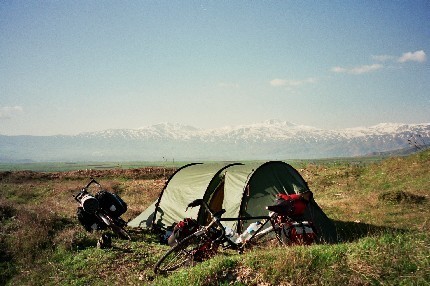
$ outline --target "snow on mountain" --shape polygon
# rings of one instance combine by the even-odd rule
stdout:
[[[380,124],[368,127],[347,128],[339,131],[345,138],[353,138],[375,136],[399,136],[401,133],[405,136],[412,136],[415,134],[421,134],[427,137],[430,136],[430,123],[416,124],[387,123],[380,123]]]
[[[212,136],[225,136],[246,139],[252,139],[256,140],[265,139],[285,139],[292,138],[318,132],[318,129],[309,126],[297,125],[286,121],[270,120],[264,121],[264,122],[246,125],[241,125],[233,127],[228,128],[216,129],[212,129],[211,132]]]
[[[116,138],[120,137],[130,139],[154,139],[187,140],[198,139],[202,141],[210,141],[218,140],[222,141],[239,140],[253,141],[266,140],[285,140],[292,139],[317,140],[350,139],[369,136],[396,135],[400,133],[406,133],[411,135],[415,132],[423,133],[427,136],[430,136],[430,123],[418,124],[384,123],[369,127],[361,127],[331,130],[320,129],[315,127],[300,125],[285,121],[273,120],[268,120],[263,122],[245,125],[232,126],[210,129],[199,129],[191,126],[169,123],[164,123],[138,128],[140,129],[112,129],[96,132],[86,133],[82,133],[76,136],[87,137],[93,137]]]
[[[430,146],[430,123],[415,124],[383,123],[374,126],[329,130],[296,124],[286,121],[269,120],[258,123],[209,129],[199,129],[191,126],[169,123],[164,123],[133,129],[112,129],[95,132],[87,132],[72,136],[0,136],[0,160],[69,161],[113,160],[117,161],[136,160],[159,160],[163,158],[171,157],[180,160],[211,160],[292,159],[297,158],[301,159],[329,157],[348,157],[388,151],[411,147]]]
[[[89,138],[94,137],[113,138],[117,138],[121,137],[127,139],[175,139],[182,140],[193,137],[194,133],[198,133],[199,130],[195,127],[178,124],[168,123],[162,123],[154,125],[143,127],[136,129],[110,129],[101,131],[93,132],[88,132],[79,134],[76,136]]]

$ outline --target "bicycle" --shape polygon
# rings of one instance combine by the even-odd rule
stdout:
[[[117,236],[123,239],[132,240],[125,228],[127,224],[120,216],[126,211],[127,206],[118,196],[103,190],[100,184],[95,179],[91,179],[91,181],[84,187],[74,197],[79,204],[77,215],[79,220],[86,230],[91,232],[97,230],[103,230],[107,228],[111,229]],[[88,192],[89,187],[93,184],[97,185],[101,190],[94,196]]]
[[[287,216],[281,215],[270,210],[270,206],[266,208],[270,211],[268,216],[229,218],[221,218],[225,211],[224,209],[214,213],[203,199],[197,199],[189,204],[188,207],[204,206],[205,210],[209,213],[211,219],[209,224],[205,226],[201,226],[195,232],[181,240],[177,241],[175,245],[163,255],[155,265],[154,270],[155,274],[171,272],[185,265],[193,266],[196,262],[200,262],[214,256],[217,252],[219,247],[236,250],[240,253],[249,245],[260,240],[265,236],[273,232],[280,245],[288,244],[282,236],[283,228],[284,224],[288,221],[294,221]],[[221,221],[244,221],[246,220],[259,220],[259,225],[253,232],[248,234],[246,239],[238,239],[233,236],[226,235],[226,231]],[[266,226],[270,221],[270,226]]]

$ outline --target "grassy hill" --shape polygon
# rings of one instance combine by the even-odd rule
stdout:
[[[317,202],[337,226],[341,242],[334,245],[315,245],[307,247],[277,247],[253,249],[241,255],[233,252],[224,252],[213,258],[192,268],[184,269],[169,276],[155,276],[151,268],[168,247],[158,244],[158,238],[150,233],[133,231],[131,242],[114,240],[113,249],[103,250],[95,248],[98,235],[86,233],[75,218],[76,204],[72,196],[94,176],[105,187],[120,194],[129,206],[125,219],[133,218],[155,200],[164,185],[166,178],[175,170],[167,168],[115,169],[40,173],[27,171],[0,172],[0,285],[241,285],[429,285],[430,274],[430,150],[406,157],[394,157],[378,162],[363,164],[354,160],[326,160],[313,163],[301,163],[296,166],[313,191]]]

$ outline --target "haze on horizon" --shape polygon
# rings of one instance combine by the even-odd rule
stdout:
[[[277,119],[324,129],[336,129],[375,125],[382,122],[415,123],[430,122],[430,67],[428,59],[430,48],[430,2],[425,0],[411,1],[268,1],[260,2],[178,1],[160,2],[156,1],[130,2],[106,1],[1,1],[0,9],[0,135],[35,135],[76,134],[83,132],[122,128],[134,129],[163,122],[172,122],[204,129],[255,123],[270,119]]]

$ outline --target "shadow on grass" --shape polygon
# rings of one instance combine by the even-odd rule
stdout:
[[[128,232],[132,239],[132,241],[144,241],[148,243],[160,243],[160,235],[157,234],[148,229],[143,229],[127,228],[127,232]]]
[[[396,228],[379,226],[358,222],[338,221],[334,219],[334,223],[337,229],[338,239],[339,242],[351,242],[359,239],[364,237],[386,233],[404,233],[408,232],[408,230]]]

